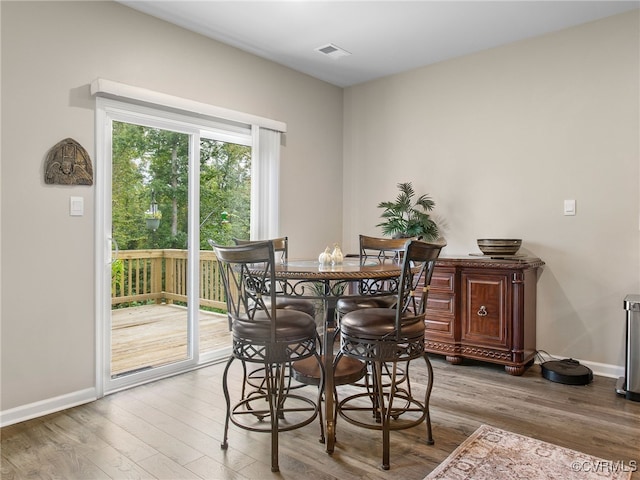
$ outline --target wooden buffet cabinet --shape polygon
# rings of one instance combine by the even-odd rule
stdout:
[[[437,259],[427,299],[425,343],[426,352],[443,354],[450,363],[459,364],[466,358],[501,364],[510,375],[522,375],[527,367],[534,362],[536,351],[536,289],[539,269],[544,265],[544,261],[534,257],[515,257],[511,259],[496,259],[489,257],[444,257]]]

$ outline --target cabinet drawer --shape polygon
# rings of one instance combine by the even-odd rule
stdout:
[[[435,292],[430,292],[427,298],[427,303],[426,308],[427,312],[427,316],[440,315],[444,315],[453,317],[455,313],[455,304],[453,295],[446,295]]]
[[[435,267],[430,284],[430,292],[442,292],[453,293],[455,285],[454,283],[455,277],[455,269],[443,268],[439,268]]]
[[[454,333],[455,315],[455,295],[436,292],[430,290],[427,300],[426,316],[425,318],[426,338],[430,338],[428,334],[438,334],[447,338],[453,338]]]
[[[447,339],[454,339],[454,318],[430,317],[425,318],[425,338],[429,340],[446,338]]]

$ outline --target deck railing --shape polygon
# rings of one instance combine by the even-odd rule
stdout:
[[[187,302],[187,251],[175,249],[149,249],[147,250],[129,250],[119,251],[116,259],[112,265],[112,306],[135,302],[144,302],[153,301],[158,304],[162,303]],[[218,264],[214,252],[206,251],[200,251],[199,292],[199,305],[209,307],[226,310],[224,286],[218,270]]]

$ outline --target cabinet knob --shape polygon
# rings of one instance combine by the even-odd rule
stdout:
[[[485,306],[483,304],[478,311],[477,314],[477,315],[483,317],[487,315],[488,313]]]

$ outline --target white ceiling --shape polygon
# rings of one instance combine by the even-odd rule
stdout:
[[[524,39],[548,33],[638,8],[640,1],[551,0],[473,1],[337,1],[291,0],[287,1],[145,0],[115,0],[132,8],[307,74],[335,85],[343,87]],[[328,43],[352,53],[340,58],[332,58],[315,51]]]

